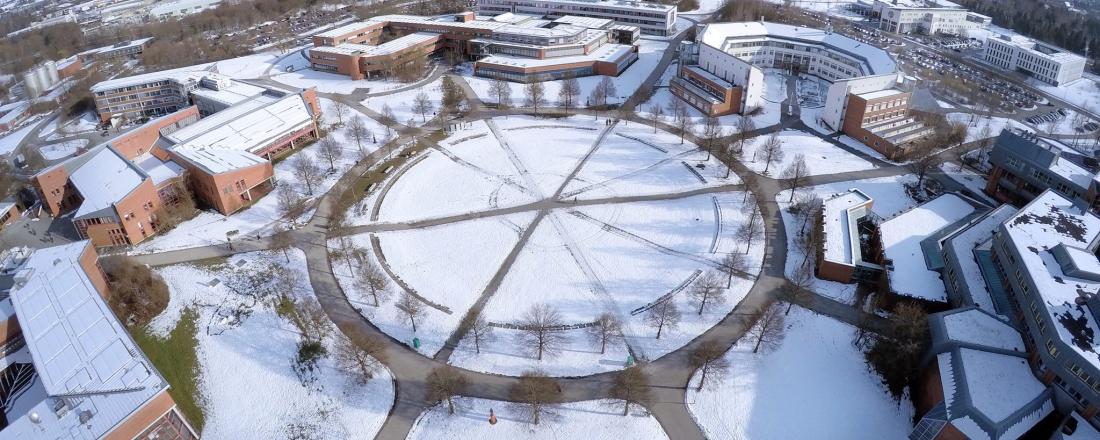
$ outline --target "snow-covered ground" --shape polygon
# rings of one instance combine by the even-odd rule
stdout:
[[[914,175],[905,175],[861,180],[840,182],[800,189],[801,192],[811,192],[824,199],[852,188],[858,189],[869,195],[873,200],[872,211],[884,218],[889,218],[917,205],[906,193],[903,185],[915,183],[916,179]],[[792,277],[799,266],[806,257],[797,246],[798,235],[803,226],[787,211],[791,204],[787,201],[791,194],[787,191],[782,191],[776,196],[787,233],[788,245],[788,253],[785,271],[788,277]],[[815,292],[849,304],[855,299],[855,284],[847,284],[815,278],[812,288]]]
[[[163,336],[175,328],[184,310],[189,309],[197,313],[198,400],[204,409],[205,427],[201,435],[207,438],[287,438],[289,424],[298,424],[321,439],[373,438],[384,421],[393,402],[394,388],[389,371],[383,368],[364,385],[350,372],[336,365],[330,355],[320,360],[314,382],[306,384],[293,369],[300,335],[297,328],[287,319],[276,313],[274,305],[276,296],[286,294],[299,301],[315,301],[307,274],[304,254],[296,250],[289,252],[290,263],[278,251],[235,255],[224,265],[199,267],[187,265],[167,266],[157,270],[169,285],[171,296],[167,309],[150,323],[150,331]],[[270,277],[256,277],[256,284],[245,282],[247,274],[286,271],[293,274],[294,285],[279,284]],[[331,354],[334,336],[329,336],[325,341]]]
[[[369,98],[361,103],[370,109],[383,114],[387,105],[392,111],[397,123],[414,126],[421,126],[434,117],[440,109],[442,100],[442,79],[440,78],[419,87],[409,89],[386,95]],[[430,110],[423,114],[414,111],[417,96],[424,93],[431,103]]]
[[[940,172],[949,177],[965,187],[984,200],[994,206],[997,204],[988,196],[984,193],[984,189],[987,182],[985,176],[981,175],[966,167],[960,168],[959,163],[952,163],[944,162],[939,165]]]
[[[92,132],[96,131],[99,120],[93,111],[82,114],[79,118],[74,118],[60,125],[58,118],[53,119],[49,124],[40,131],[39,137],[50,141],[60,139],[67,136]]]
[[[282,216],[278,206],[277,198],[272,192],[250,206],[229,216],[225,216],[212,210],[202,212],[194,218],[184,222],[165,234],[158,235],[134,247],[131,253],[138,254],[157,252],[205,245],[225,243],[225,233],[236,230],[243,236],[269,235]],[[329,163],[319,155],[320,143],[315,142],[274,165],[275,179],[279,185],[290,185],[304,197],[310,200],[316,199],[328,191],[344,173],[356,163],[360,155],[359,149],[354,140],[348,137],[346,126],[328,132],[328,136],[337,140],[344,150],[342,157],[334,162],[335,172],[328,172]],[[322,180],[312,183],[313,195],[309,194],[307,185],[294,175],[293,164],[298,155],[307,155],[326,172]],[[381,125],[366,116],[353,111],[352,115],[360,115],[374,133],[383,133]],[[382,135],[378,134],[380,143],[364,142],[362,146],[367,153],[378,148],[382,143]],[[327,109],[333,105],[332,101],[321,99],[322,104]],[[302,216],[307,217],[312,215],[310,210]],[[331,117],[326,122],[332,123],[337,122]]]
[[[630,415],[622,416],[622,402],[613,400],[585,401],[554,405],[543,415],[538,426],[530,422],[530,416],[518,406],[505,402],[472,398],[455,398],[456,414],[450,416],[445,405],[440,405],[420,414],[408,436],[408,440],[432,440],[446,438],[463,438],[485,440],[509,440],[522,438],[537,440],[570,439],[609,440],[616,439],[649,440],[660,440],[668,437],[656,419],[637,406],[632,407]],[[489,424],[490,410],[497,416],[497,425]]]
[[[1085,74],[1081,79],[1062,86],[1056,86],[1040,81],[1032,79],[1028,80],[1029,85],[1058,98],[1089,110],[1095,114],[1100,114],[1100,78],[1093,74]]]
[[[6,155],[15,150],[22,141],[38,124],[28,124],[18,130],[15,131],[0,138],[0,155]]]
[[[765,69],[764,99],[762,107],[750,117],[758,129],[778,124],[781,119],[781,103],[787,98],[786,81],[786,76],[775,69]],[[658,105],[664,112],[662,119],[667,123],[671,123],[669,107],[671,101],[678,98],[672,95],[668,88],[669,81],[676,73],[679,67],[675,62],[667,68],[654,88],[654,93],[648,101],[636,107],[636,113],[640,116],[646,118],[650,117],[652,105]],[[734,114],[719,117],[720,124],[730,133],[735,128],[742,116]],[[697,126],[703,123],[705,115],[689,105],[688,110]]]
[[[707,14],[719,10],[728,0],[698,0],[699,7],[695,9],[687,11],[677,12],[681,15],[686,14]]]
[[[38,150],[45,160],[59,160],[74,155],[83,148],[88,146],[89,141],[86,139],[73,139],[73,140],[41,146]]]
[[[966,142],[970,142],[979,139],[984,128],[988,125],[991,136],[995,137],[1004,129],[1025,128],[1024,124],[1012,119],[1000,117],[985,117],[978,115],[967,113],[948,113],[946,116],[949,121],[966,123],[968,127]]]
[[[725,381],[707,383],[702,392],[694,391],[699,379],[697,372],[688,394],[688,407],[708,438],[737,439],[790,439],[803,438],[836,439],[856,438],[901,439],[908,435],[915,409],[909,401],[895,402],[877,375],[869,371],[862,354],[852,345],[858,331],[851,326],[795,306],[786,318],[786,334],[781,346],[773,352],[752,353],[752,340],[742,340],[725,355],[731,366]]]
[[[769,176],[780,176],[795,160],[798,154],[802,154],[809,171],[809,175],[829,174],[865,170],[874,168],[873,164],[838,147],[822,139],[816,135],[796,130],[785,130],[779,133],[778,138],[782,143],[783,156],[781,161],[769,165],[764,161],[763,147],[768,140],[768,136],[759,136],[748,142],[742,155],[742,163],[754,171],[762,174],[767,167]]]
[[[483,121],[458,131],[439,144],[448,154],[434,150],[399,175],[381,203],[380,222],[386,224],[434,219],[477,211],[484,216],[427,228],[376,233],[385,259],[395,274],[425,299],[447,309],[429,308],[416,333],[425,353],[434,354],[489,283],[543,205],[505,216],[490,211],[496,208],[532,203],[547,198],[564,186],[559,200],[584,200],[584,207],[554,206],[537,225],[486,304],[483,315],[490,323],[515,324],[536,304],[548,304],[559,310],[564,324],[589,323],[604,311],[620,316],[626,324],[628,341],[635,353],[653,359],[683,345],[722,318],[749,290],[753,280],[735,279],[724,304],[700,315],[682,291],[671,298],[685,314],[679,329],[665,329],[660,340],[654,340],[655,331],[644,325],[644,313],[629,313],[665,295],[730,252],[746,252],[746,247],[731,238],[734,230],[747,219],[740,191],[629,202],[614,198],[671,194],[739,182],[735,174],[726,179],[723,167],[669,133],[622,122],[607,134],[571,182],[565,180],[589,153],[605,124],[590,117],[540,118],[511,116],[492,120],[503,140],[502,144]],[[451,358],[454,364],[481,371],[512,374],[539,367],[555,375],[576,375],[622,368],[628,350],[623,342],[612,344],[603,356],[579,330],[565,332],[568,341],[561,353],[540,362],[521,345],[513,342],[515,330],[497,329],[501,342],[477,355],[469,338],[461,343]],[[414,335],[407,319],[388,301],[378,310],[353,287],[346,264],[333,260],[346,293],[376,325],[399,340],[410,341]],[[764,248],[755,242],[746,258],[755,274]],[[371,247],[368,235],[352,237],[358,247]],[[370,225],[369,216],[360,212],[353,222]]]
[[[610,78],[615,87],[616,93],[608,98],[608,104],[618,104],[623,102],[631,96],[656,67],[668,46],[668,42],[642,39],[639,43],[639,59],[629,66],[626,70],[616,77],[607,77],[598,75],[576,78],[580,85],[579,106],[583,107],[592,91],[603,78]],[[472,75],[472,66],[466,65],[464,77],[481,100],[487,103],[497,103],[496,97],[491,94],[490,90],[493,80]],[[560,106],[559,97],[562,81],[543,81],[544,93],[550,106]],[[524,106],[526,98],[523,84],[508,82],[511,89],[512,106]]]
[[[1028,122],[1025,118],[1018,122],[1022,123],[1035,131],[1048,134],[1061,135],[1085,135],[1089,133],[1083,126],[1089,122],[1096,122],[1084,115],[1078,116],[1078,112],[1067,108],[1063,117],[1052,122],[1047,122],[1035,124]],[[1053,107],[1046,107],[1050,112],[1041,112],[1036,115],[1041,116],[1050,113],[1057,114]]]

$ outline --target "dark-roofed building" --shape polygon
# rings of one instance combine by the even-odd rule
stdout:
[[[1004,130],[997,138],[991,151],[989,161],[992,166],[985,191],[999,201],[1021,205],[1026,204],[1048,188],[1076,202],[1086,204],[1094,209],[1098,206],[1097,187],[1097,173],[1100,169],[1095,159],[1081,154],[1055,141],[1021,130]]]
[[[1046,190],[1000,225],[994,234],[992,244],[992,262],[1004,290],[1011,299],[1012,315],[1023,334],[1031,365],[1037,377],[1053,389],[1056,406],[1063,413],[1077,412],[1093,426],[1100,426],[1100,330],[1097,324],[1100,319],[1100,264],[1097,254],[1100,243],[1100,218],[1080,203],[1076,203],[1052,190]]]
[[[1026,435],[1035,428],[1037,423],[1053,411],[1052,390],[1037,379],[1029,367],[1025,345],[1018,332],[1006,322],[992,314],[975,306],[930,315],[929,319],[932,347],[914,394],[918,412],[923,414],[909,437],[914,440],[951,439],[1016,439]]]

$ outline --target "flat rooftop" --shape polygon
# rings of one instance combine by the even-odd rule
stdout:
[[[715,23],[707,24],[695,40],[724,51],[727,40],[769,39],[793,41],[805,44],[816,45],[860,59],[866,64],[870,71],[864,75],[892,73],[897,71],[896,62],[885,50],[836,33],[830,33],[819,29],[768,22],[751,21],[751,22]]]
[[[478,60],[476,64],[482,64],[528,68],[533,68],[568,64],[600,61],[607,62],[615,62],[630,54],[633,50],[633,46],[616,44],[606,44],[589,54],[539,59],[516,56],[502,55],[492,55]]]
[[[102,81],[94,85],[89,89],[93,92],[109,91],[126,87],[140,85],[165,80],[172,80],[181,83],[186,83],[192,81],[196,82],[200,81],[202,77],[210,73],[207,69],[214,63],[205,64],[174,69],[152,72],[120,78]]]
[[[859,242],[857,230],[850,213],[852,208],[863,206],[873,201],[870,197],[858,189],[852,189],[846,192],[835,195],[822,201],[823,228],[825,233],[825,240],[823,244],[823,256],[826,261],[852,266],[856,261],[855,255],[859,252]]]
[[[954,194],[945,194],[881,223],[880,232],[885,257],[892,261],[893,266],[889,273],[891,289],[898,294],[931,301],[946,302],[946,291],[938,272],[928,269],[920,243],[941,229],[963,219],[974,212],[974,206]]]

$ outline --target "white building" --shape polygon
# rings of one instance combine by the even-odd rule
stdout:
[[[645,34],[667,36],[675,34],[677,30],[675,24],[677,17],[676,6],[636,1],[584,0],[477,0],[477,14],[491,16],[507,13],[536,15],[556,19],[565,16],[572,16],[610,19],[620,24],[636,26]]]
[[[1011,70],[1024,73],[1041,81],[1057,86],[1077,80],[1082,76],[1086,62],[1085,58],[1060,48],[1020,36],[1001,35],[997,38],[987,38],[984,47],[984,61],[1006,70]]]
[[[221,3],[221,0],[178,0],[157,3],[149,9],[148,16],[155,19],[164,19],[183,16],[196,13],[216,7]]]
[[[987,27],[991,22],[991,17],[971,12],[954,3],[944,0],[893,0],[889,1],[875,0],[871,8],[871,16],[879,18],[879,29],[889,32],[898,33],[922,33],[931,35],[940,34],[962,35],[969,31]]]
[[[59,75],[56,63],[52,61],[48,61],[26,71],[23,76],[24,91],[27,99],[33,99],[38,97],[45,91],[51,88],[60,81]]]

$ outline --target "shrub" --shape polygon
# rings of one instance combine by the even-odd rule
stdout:
[[[143,326],[164,310],[168,303],[169,297],[168,288],[163,279],[148,267],[127,256],[112,256],[100,260],[110,287],[108,302],[114,313],[128,326]]]

